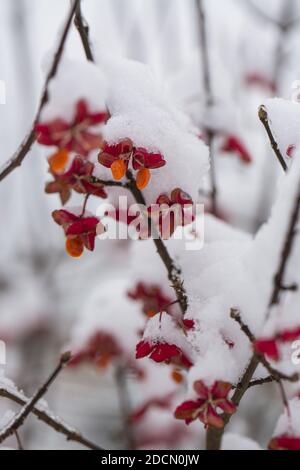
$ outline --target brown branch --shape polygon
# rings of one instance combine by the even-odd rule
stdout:
[[[64,366],[68,363],[71,357],[71,353],[67,352],[62,355],[58,365],[50,376],[47,380],[37,391],[34,395],[23,408],[13,421],[0,432],[0,443],[7,439],[10,435],[14,434],[24,423],[26,419],[32,411],[35,406],[40,399],[46,394],[50,386],[54,381],[62,370]]]
[[[129,189],[127,184],[125,183],[120,182],[112,180],[105,180],[97,178],[97,177],[92,176],[88,178],[87,177],[87,181],[94,184],[100,184],[106,187],[117,187],[127,189]]]
[[[43,109],[48,100],[48,91],[51,80],[55,77],[63,54],[66,41],[72,24],[72,20],[75,14],[76,9],[80,3],[80,0],[74,0],[65,26],[56,52],[54,56],[52,64],[47,76],[37,112],[30,132],[24,139],[16,153],[6,162],[0,171],[0,182],[23,163],[24,159],[30,151],[33,145],[36,141],[36,136],[35,127],[39,120]]]
[[[61,420],[50,415],[47,411],[43,411],[37,407],[33,407],[32,414],[36,416],[39,420],[43,422],[47,425],[52,428],[57,432],[64,435],[68,441],[76,442],[84,446],[89,449],[94,450],[103,450],[103,449],[90,441],[76,431],[63,424]],[[8,390],[4,389],[0,389],[0,396],[22,406],[26,406],[29,400],[25,396],[24,399]]]
[[[261,121],[266,131],[270,141],[271,146],[280,164],[285,172],[289,169],[282,154],[280,150],[277,142],[274,136],[269,122],[268,115],[266,108],[264,106],[260,106],[258,113],[260,121]]]
[[[206,100],[206,111],[208,112],[214,103],[211,81],[210,67],[208,49],[207,32],[206,17],[203,5],[203,0],[196,0],[196,7],[198,11],[199,25],[201,45],[202,70],[205,96]],[[210,168],[211,190],[210,195],[211,199],[212,211],[215,215],[217,212],[217,198],[218,192],[217,187],[215,166],[214,143],[215,133],[211,129],[207,128],[205,130],[207,145],[208,143],[210,158]]]
[[[135,441],[133,432],[133,428],[130,422],[131,410],[130,396],[127,384],[126,373],[127,372],[125,364],[119,363],[121,364],[117,364],[115,371],[115,378],[119,400],[120,409],[123,428],[123,435],[126,442],[127,450],[135,450]]]
[[[14,434],[15,434],[16,439],[18,446],[18,450],[24,450],[20,436],[17,430],[16,430]]]
[[[156,247],[157,252],[166,268],[171,286],[174,290],[181,309],[183,315],[185,314],[188,306],[188,300],[181,276],[181,270],[176,265],[174,261],[170,255],[163,241],[157,232],[153,234],[153,241]],[[128,182],[127,187],[131,192],[135,199],[137,203],[146,206],[146,202],[143,195],[141,191],[137,188],[136,183],[130,171],[128,171],[127,174]],[[154,230],[154,227],[151,228]]]
[[[272,383],[276,380],[275,379],[273,376],[269,376],[264,378],[253,380],[251,381],[248,386],[248,389],[253,387],[267,384]],[[239,384],[235,387],[238,388],[239,388],[240,384]]]
[[[188,308],[188,300],[181,276],[181,270],[176,265],[169,253],[163,241],[153,226],[152,229],[153,241],[156,247],[157,252],[166,268],[170,283],[175,292],[177,301],[179,303],[183,316]],[[127,171],[127,182],[123,183],[114,181],[108,181],[92,177],[89,181],[100,184],[107,187],[120,187],[129,190],[138,204],[146,207],[146,201],[141,191],[137,188],[136,183],[131,171]]]
[[[280,300],[280,293],[288,288],[284,286],[284,279],[286,272],[287,266],[292,252],[294,240],[297,233],[297,225],[299,220],[300,212],[300,189],[297,195],[292,213],[289,224],[288,230],[285,239],[281,255],[279,266],[277,271],[274,277],[273,284],[274,288],[270,300],[269,305],[269,309],[273,306],[279,304]],[[267,315],[269,318],[270,309]],[[292,288],[297,286],[291,286]]]
[[[256,353],[255,353],[259,361],[268,371],[270,373],[274,380],[278,382],[282,380],[293,382],[299,381],[299,374],[287,375],[282,373],[271,366],[271,365],[265,357],[266,356]],[[239,311],[235,309],[231,309],[231,318],[237,322],[244,333],[252,344],[255,342],[255,338],[248,326],[244,323],[242,319]]]
[[[89,36],[89,27],[87,23],[84,19],[82,15],[81,7],[81,3],[79,2],[77,6],[74,21],[74,23],[77,29],[80,36],[81,40],[85,53],[86,57],[88,61],[94,62],[94,58],[90,43]]]

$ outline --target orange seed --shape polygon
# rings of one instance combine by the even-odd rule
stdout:
[[[119,160],[114,161],[111,166],[111,169],[114,180],[118,181],[122,179],[125,175],[127,170],[127,168],[126,164],[124,160],[119,159]]]
[[[183,382],[183,375],[178,370],[174,369],[171,374],[172,378],[175,383],[180,384]]]
[[[57,152],[48,158],[48,160],[51,170],[55,173],[62,173],[65,169],[68,161],[69,155],[68,151],[66,149],[62,149]]]
[[[139,170],[136,177],[136,184],[138,189],[141,190],[145,189],[148,186],[151,176],[149,169],[145,168],[140,170]]]
[[[66,251],[68,255],[74,258],[80,258],[84,250],[84,248],[82,240],[79,238],[67,238],[66,241]]]

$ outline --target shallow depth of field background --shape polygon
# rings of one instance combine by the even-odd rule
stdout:
[[[0,336],[7,343],[7,362],[5,373],[30,395],[51,370],[59,353],[68,343],[71,328],[95,289],[101,289],[101,281],[122,272],[130,278],[126,270],[125,244],[110,242],[102,251],[100,242],[94,254],[86,253],[80,261],[69,259],[65,253],[62,233],[52,221],[51,210],[60,207],[58,198],[46,196],[43,191],[47,173],[45,152],[36,146],[21,168],[0,183]],[[217,174],[220,191],[220,205],[231,224],[254,234],[268,216],[278,172],[263,131],[257,117],[257,106],[273,92],[262,86],[248,86],[246,78],[255,74],[276,85],[276,95],[289,98],[293,81],[300,78],[300,0],[207,0],[206,5],[213,67],[212,71],[215,95],[224,103],[224,111],[245,142],[254,160],[252,166],[244,167],[234,158],[217,155]],[[150,64],[178,106],[189,111],[196,124],[203,92],[197,84],[197,74],[200,69],[199,29],[194,0],[84,0],[83,5],[84,14],[90,25],[92,42],[97,57],[104,50]],[[0,79],[6,83],[6,105],[0,105],[0,163],[5,162],[13,153],[31,125],[43,81],[42,65],[52,51],[69,7],[69,0],[0,0]],[[103,446],[118,448],[122,445],[118,403],[112,376],[89,367],[65,371],[46,397],[53,410]],[[23,440],[27,448],[77,448],[31,417],[23,431]],[[295,26],[283,36],[274,22],[265,19],[263,12],[275,19],[281,17],[283,6],[293,2]],[[254,436],[256,416],[264,406],[267,430],[259,430],[262,440],[274,423],[272,405],[266,410],[263,397],[251,418]],[[68,43],[67,54],[74,58],[83,57],[82,48],[74,29]],[[13,406],[0,400],[0,415]]]

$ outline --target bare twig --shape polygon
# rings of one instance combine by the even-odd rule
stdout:
[[[178,301],[180,305],[182,313],[185,314],[188,306],[188,301],[187,297],[181,277],[181,271],[179,267],[177,267],[174,261],[171,257],[163,241],[157,233],[153,233],[153,241],[156,247],[157,252],[166,268],[171,286],[174,290]],[[137,203],[146,206],[146,202],[143,195],[141,191],[137,188],[136,183],[130,171],[128,171],[127,174],[128,182],[127,187],[131,192],[135,199]]]
[[[235,309],[231,309],[230,313],[230,317],[238,323],[240,327],[243,332],[247,337],[251,343],[254,343],[255,341],[255,337],[252,333],[250,329],[242,320],[239,310]]]
[[[135,441],[132,427],[130,422],[131,410],[130,396],[129,394],[126,375],[127,375],[127,370],[125,365],[121,363],[116,365],[115,376],[116,386],[119,398],[119,403],[122,422],[123,430],[123,436],[126,442],[127,450],[135,450]]]
[[[258,114],[259,118],[263,125],[266,131],[270,141],[271,146],[280,164],[285,172],[289,169],[282,154],[280,150],[277,142],[274,136],[269,122],[268,115],[266,108],[264,106],[260,106]]]
[[[253,387],[267,384],[272,383],[276,380],[275,379],[273,376],[269,376],[264,378],[253,380],[249,383],[248,388],[252,388]],[[239,384],[235,387],[238,388],[239,388]]]
[[[87,207],[88,201],[90,197],[90,195],[88,192],[85,196],[83,205],[82,210],[80,216],[81,218],[85,215]]]
[[[24,450],[24,448],[21,441],[20,436],[17,430],[16,430],[14,434],[15,434],[16,439],[18,446],[18,450]]]
[[[80,0],[74,0],[65,26],[56,52],[54,56],[52,64],[47,76],[37,112],[31,129],[28,135],[24,139],[16,153],[6,162],[0,171],[0,181],[1,181],[22,164],[25,158],[31,149],[36,140],[36,136],[35,127],[39,120],[43,109],[48,100],[48,91],[50,82],[55,76],[57,72],[63,53],[66,41],[72,24],[72,20],[75,14],[76,9],[80,3]]]
[[[90,441],[73,429],[64,424],[61,419],[55,418],[47,411],[43,411],[37,406],[32,408],[32,414],[36,416],[40,420],[53,429],[57,432],[62,434],[66,437],[68,441],[76,442],[84,446],[89,449],[94,450],[103,450],[103,449]],[[29,400],[29,399],[25,397],[21,397],[14,393],[5,389],[0,389],[0,397],[8,399],[22,406],[26,406]]]
[[[10,435],[14,434],[24,423],[26,419],[32,411],[35,406],[40,399],[47,393],[48,389],[53,382],[57,377],[63,368],[69,361],[71,357],[71,353],[69,352],[63,354],[60,359],[59,363],[53,372],[47,380],[34,395],[26,404],[20,412],[0,433],[0,443],[7,439]]]
[[[183,280],[181,278],[181,271],[170,255],[163,241],[157,232],[154,227],[152,227],[153,237],[153,241],[156,247],[157,252],[166,268],[168,276],[171,286],[174,290],[183,315],[185,314],[188,306],[188,300],[184,286]],[[106,187],[120,187],[129,190],[132,194],[138,205],[146,206],[146,201],[141,191],[136,187],[136,182],[130,170],[126,172],[127,182],[124,183],[115,181],[107,181],[93,177],[90,180],[91,182],[101,184]]]
[[[94,58],[90,43],[89,36],[89,27],[82,15],[81,7],[81,3],[79,2],[77,6],[75,16],[74,23],[79,33],[81,40],[86,56],[87,60],[93,62]]]
[[[260,363],[266,368],[273,378],[274,380],[278,382],[282,380],[293,382],[299,381],[299,374],[288,375],[284,374],[277,370],[272,367],[265,357],[266,356],[256,353],[255,353]],[[240,325],[241,329],[247,337],[252,344],[255,342],[255,338],[250,329],[243,321],[239,311],[235,309],[231,309],[231,318],[237,322]]]
[[[203,0],[196,0],[196,6],[198,11],[201,46],[202,70],[206,103],[206,111],[209,112],[214,103],[211,81],[210,67],[208,49],[207,30],[206,17],[203,5]],[[206,128],[205,131],[207,144],[208,144],[210,156],[210,165],[211,191],[210,195],[211,199],[212,211],[215,215],[217,212],[217,188],[215,164],[214,147],[214,143],[215,133],[210,128]]]
[[[295,238],[297,234],[297,226],[299,221],[300,213],[300,189],[296,197],[294,206],[289,223],[288,230],[284,242],[281,255],[279,266],[277,271],[274,277],[273,284],[273,291],[270,299],[269,306],[269,311],[267,314],[267,319],[270,314],[270,308],[275,305],[278,305],[280,301],[280,296],[281,292],[286,290],[285,284],[284,280],[289,259],[291,255]],[[291,288],[297,286],[291,286]]]

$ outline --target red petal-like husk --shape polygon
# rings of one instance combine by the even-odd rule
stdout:
[[[224,425],[223,419],[219,416],[215,410],[212,405],[208,405],[207,408],[206,412],[204,412],[199,415],[199,419],[206,425],[219,429],[223,429]]]
[[[136,345],[136,359],[138,359],[146,357],[151,353],[154,347],[155,346],[146,341],[142,341]]]
[[[250,154],[243,143],[236,137],[234,136],[228,136],[223,146],[222,147],[221,151],[226,152],[232,153],[236,153],[239,157],[242,162],[248,164],[252,163],[252,158]]]
[[[52,213],[52,216],[54,220],[57,224],[62,226],[74,223],[75,222],[78,220],[78,216],[69,212],[65,210],[57,210]]]
[[[205,385],[203,381],[199,380],[195,382],[194,383],[193,387],[200,399],[207,400],[209,396],[209,390],[207,386]]]
[[[137,148],[134,153],[133,156],[133,160],[132,164],[134,170],[139,170],[145,168],[151,169],[155,169],[160,168],[166,165],[166,162],[161,154],[157,153],[156,154],[148,152],[146,149],[141,148]]]
[[[274,361],[278,361],[280,357],[279,351],[276,342],[276,340],[272,339],[260,339],[262,340],[257,340],[254,344],[254,348],[257,353],[266,355],[268,357],[274,360]]]
[[[198,400],[199,401],[194,401],[190,400],[183,403],[176,408],[174,415],[176,419],[190,420],[188,421],[190,422],[198,418],[196,417],[198,416],[194,416],[194,412],[198,409],[200,410],[203,405],[205,402]]]
[[[180,355],[182,353],[181,352],[178,347],[174,345],[170,345],[165,343],[166,344],[157,344],[154,349],[151,355],[150,354],[150,358],[156,362],[160,363],[165,361],[169,361],[173,358]]]
[[[212,394],[214,399],[220,399],[227,398],[228,395],[232,388],[232,385],[229,383],[220,381],[216,381],[212,389]]]
[[[296,437],[285,435],[281,435],[283,436],[276,437],[271,440],[268,447],[271,450],[289,450],[293,451],[300,450],[300,437]]]
[[[95,217],[89,217],[85,218],[79,219],[77,221],[73,223],[67,228],[66,235],[76,235],[87,234],[93,232],[95,232],[97,226],[99,222],[99,219]]]
[[[282,342],[289,342],[297,340],[300,336],[300,327],[296,327],[296,328],[290,330],[286,330],[281,333],[278,335],[278,339]]]
[[[224,399],[217,402],[217,406],[222,409],[225,413],[230,414],[234,414],[236,411],[236,406],[229,400]]]

